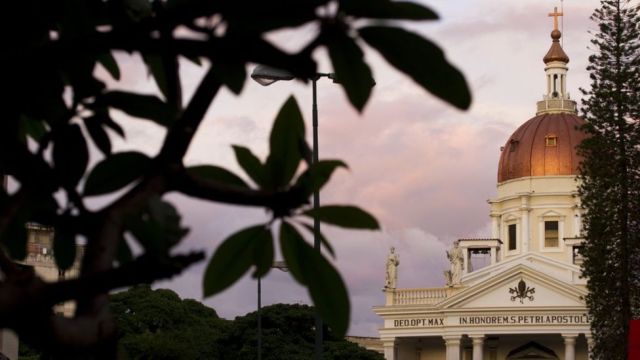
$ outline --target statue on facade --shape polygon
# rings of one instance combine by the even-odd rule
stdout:
[[[450,251],[446,251],[447,257],[451,264],[450,270],[445,271],[445,277],[447,281],[447,286],[454,286],[460,284],[463,266],[463,252],[459,245],[457,240]]]
[[[395,289],[397,281],[397,268],[399,264],[399,256],[395,252],[395,248],[391,246],[389,255],[387,259],[386,266],[386,276],[384,290],[391,289]]]

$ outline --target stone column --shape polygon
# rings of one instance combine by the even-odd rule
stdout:
[[[529,196],[524,194],[521,198],[521,245],[522,243],[521,253],[529,251],[530,245],[529,243],[530,239],[530,235],[529,212],[530,211],[529,204]]]
[[[442,337],[445,341],[446,351],[446,360],[460,360],[460,355],[461,335],[447,335]]]
[[[562,334],[563,340],[564,338],[565,349],[565,353],[564,360],[575,360],[575,344],[577,335],[575,334]]]
[[[388,340],[383,340],[383,344],[384,356],[385,360],[396,360],[395,353],[396,355],[395,346],[395,339],[392,339]]]
[[[466,247],[462,247],[463,257],[463,274],[465,274],[469,273],[469,249]]]
[[[565,236],[564,231],[564,217],[563,217],[559,219],[558,224],[558,246],[560,247],[564,247],[564,240]]]
[[[470,335],[468,336],[472,339],[473,347],[473,354],[472,359],[475,360],[483,360],[483,351],[484,335]]]
[[[490,253],[491,263],[492,265],[496,263],[497,261],[497,251],[496,247],[491,247]]]
[[[499,223],[500,219],[500,215],[496,214],[491,214],[492,228],[492,238],[497,239],[501,238],[500,237],[500,228]]]

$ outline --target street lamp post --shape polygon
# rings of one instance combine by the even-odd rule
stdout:
[[[312,146],[313,150],[312,159],[312,164],[318,163],[318,120],[317,97],[317,81],[323,77],[329,78],[335,82],[335,74],[331,73],[317,73],[314,77],[310,79],[312,83],[312,114],[313,142]],[[284,70],[269,67],[262,65],[258,65],[253,71],[251,76],[255,81],[264,86],[268,86],[280,80],[287,81],[294,79],[292,74]],[[316,330],[315,343],[315,360],[322,360],[323,331],[322,330],[323,324],[322,319],[316,309],[315,314],[315,326]],[[318,219],[314,217],[314,249],[320,253],[320,223]],[[318,188],[313,192],[313,208],[318,209],[320,198]]]
[[[262,331],[261,308],[261,277],[258,277],[257,284],[257,307],[258,339],[258,360],[262,360]],[[275,261],[271,267],[285,272],[289,271],[284,261]]]

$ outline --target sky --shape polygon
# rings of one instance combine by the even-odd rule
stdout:
[[[320,158],[340,158],[349,164],[349,170],[340,170],[321,193],[321,204],[353,204],[369,210],[381,223],[381,231],[351,231],[325,226],[323,230],[334,246],[337,256],[334,262],[347,284],[352,307],[349,335],[375,336],[382,323],[371,309],[384,303],[385,262],[390,247],[394,245],[399,255],[398,288],[437,287],[444,285],[443,271],[448,268],[445,251],[457,237],[490,237],[487,200],[495,195],[497,165],[501,147],[516,128],[534,115],[536,101],[541,100],[545,85],[543,57],[551,44],[552,18],[546,16],[561,1],[547,0],[494,1],[458,0],[425,2],[442,17],[440,21],[401,24],[427,37],[443,48],[449,60],[464,73],[473,94],[473,104],[467,112],[457,110],[429,94],[390,66],[372,50],[365,53],[372,66],[376,82],[371,99],[361,115],[352,109],[340,87],[326,80],[318,83]],[[223,90],[214,101],[185,159],[186,164],[217,164],[241,173],[234,159],[231,144],[245,145],[264,159],[267,153],[269,129],[281,104],[293,93],[301,106],[310,130],[311,88],[299,82],[280,82],[267,87],[260,86],[249,79],[240,97]],[[264,210],[207,203],[171,193],[168,197],[178,208],[191,232],[176,251],[205,250],[209,256],[226,237],[243,228],[269,220]],[[219,295],[202,299],[202,279],[206,262],[201,262],[176,278],[153,285],[173,289],[183,297],[195,298],[216,309],[219,315],[229,319],[256,310],[256,281],[247,276]],[[568,86],[573,99],[580,99],[579,88],[589,87],[586,69],[590,33],[596,27],[588,18],[599,2],[595,0],[566,0],[564,4],[563,38],[565,52],[570,56]],[[158,152],[164,130],[146,121],[131,121],[115,110],[113,116],[127,128],[127,142],[113,138],[116,151],[136,149],[152,155]],[[262,303],[309,303],[307,292],[287,273],[273,269],[262,281]],[[110,87],[154,92],[155,86],[136,56],[117,54],[124,76],[120,82],[111,82]],[[284,49],[295,49],[313,34],[313,29],[304,28],[270,35]],[[183,63],[181,68],[186,96],[191,95],[203,71],[191,63]],[[330,72],[325,53],[317,52],[321,71]]]

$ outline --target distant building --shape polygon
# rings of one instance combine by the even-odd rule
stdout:
[[[53,240],[54,232],[53,228],[33,223],[27,223],[27,255],[23,261],[19,262],[24,265],[33,267],[37,275],[41,277],[44,281],[53,282],[68,278],[73,278],[78,276],[80,267],[80,260],[84,250],[84,246],[77,246],[76,260],[73,266],[69,269],[65,271],[60,270],[56,265],[53,250]],[[7,329],[0,331],[0,360],[3,359],[2,355],[11,360],[18,359],[18,354],[19,340],[14,332]],[[62,316],[71,316],[75,308],[75,303],[71,302],[61,303],[55,306],[54,311]]]
[[[497,196],[489,201],[492,224],[492,237],[483,239],[459,239],[447,255],[451,262],[451,269],[445,272],[447,287],[407,289],[396,288],[394,279],[390,279],[389,272],[395,273],[392,254],[387,267],[386,303],[373,309],[385,321],[380,333],[386,360],[484,360],[551,359],[566,360],[587,359],[591,342],[590,322],[585,303],[586,279],[581,278],[581,209],[576,180],[580,159],[575,148],[586,135],[577,128],[585,122],[576,115],[576,104],[567,93],[566,82],[568,57],[561,47],[556,12],[550,14],[555,20],[551,47],[545,57],[546,95],[537,104],[536,116],[527,121],[514,132],[501,150],[497,183]]]
[[[65,279],[78,277],[80,269],[80,260],[83,256],[84,246],[77,246],[76,253],[76,260],[72,267],[64,271],[60,270],[55,262],[53,247],[54,228],[33,223],[26,224],[28,232],[27,247],[27,257],[20,263],[33,267],[38,275],[45,281],[49,282],[53,282]],[[75,302],[66,302],[55,307],[55,312],[70,317],[75,309]]]

